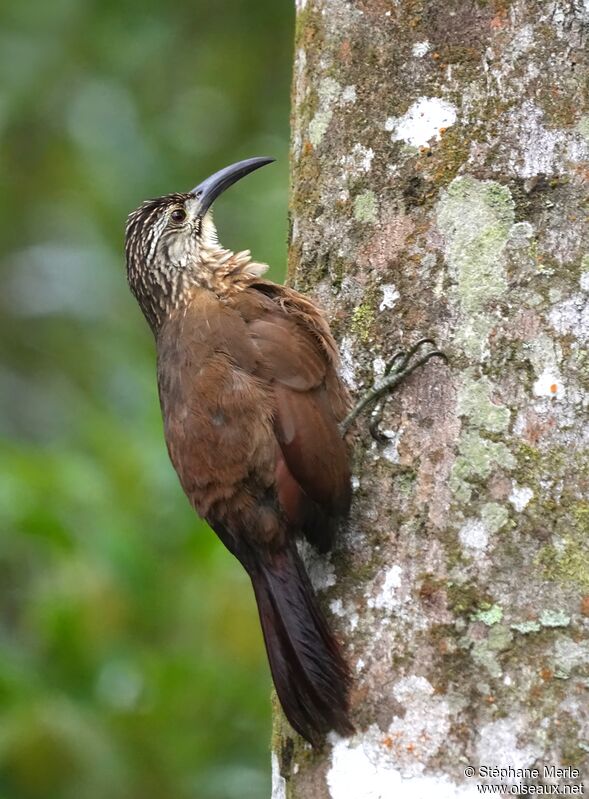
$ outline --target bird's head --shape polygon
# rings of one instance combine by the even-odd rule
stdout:
[[[180,302],[188,286],[204,282],[211,271],[211,254],[220,250],[210,208],[215,199],[238,180],[260,167],[273,162],[273,158],[257,157],[238,162],[216,172],[189,192],[170,194],[143,202],[128,218],[125,237],[125,249],[129,284],[152,328],[157,329],[166,313]]]

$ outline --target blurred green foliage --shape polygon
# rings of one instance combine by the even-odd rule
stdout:
[[[243,157],[274,154],[280,161],[239,183],[216,204],[216,219],[223,244],[253,250],[256,258],[273,264],[272,277],[280,279],[285,261],[288,110],[293,14],[291,2],[232,0],[226,2],[131,0],[29,0],[5,3],[0,8],[0,263],[2,271],[0,348],[0,799],[258,799],[269,795],[270,682],[249,582],[238,565],[190,510],[166,456],[157,398],[152,337],[127,289],[121,248],[126,214],[146,197],[188,188],[218,168]]]

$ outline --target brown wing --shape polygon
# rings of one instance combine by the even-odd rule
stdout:
[[[273,384],[276,409],[275,430],[280,449],[277,471],[279,496],[289,497],[284,502],[293,502],[293,479],[305,496],[323,511],[319,524],[327,522],[323,516],[336,517],[346,514],[350,501],[350,478],[347,451],[337,425],[346,413],[347,394],[337,374],[337,350],[327,324],[316,307],[297,292],[271,283],[261,282],[231,298],[233,305],[247,323],[251,338],[261,356],[262,369],[259,374]],[[308,506],[305,510],[307,516],[314,510]]]

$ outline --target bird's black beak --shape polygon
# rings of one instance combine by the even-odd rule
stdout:
[[[190,193],[200,200],[199,215],[204,215],[218,196],[228,188],[239,180],[253,171],[272,162],[276,159],[265,157],[255,157],[249,159],[243,160],[226,167],[213,174],[194,188]]]

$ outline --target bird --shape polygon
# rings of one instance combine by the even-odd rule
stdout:
[[[296,542],[303,537],[321,553],[329,551],[351,504],[350,454],[343,435],[351,401],[339,373],[339,352],[323,312],[308,296],[264,278],[267,266],[253,260],[249,250],[234,252],[221,246],[212,214],[212,203],[232,184],[275,159],[256,156],[220,169],[187,193],[173,193],[145,201],[129,215],[124,236],[128,283],[156,340],[158,390],[168,454],[189,502],[246,570],[252,584],[272,677],[279,701],[292,728],[316,748],[331,730],[344,737],[354,733],[350,711],[351,671],[316,597]]]

